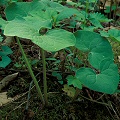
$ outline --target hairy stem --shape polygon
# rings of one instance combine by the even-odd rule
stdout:
[[[45,102],[40,88],[36,78],[33,72],[30,64],[23,49],[19,39],[18,37],[15,37],[19,46],[20,50],[22,54],[26,64],[29,72],[33,80],[37,90],[39,96],[43,104],[45,104]]]
[[[47,107],[48,103],[47,90],[47,86],[46,73],[46,64],[45,55],[45,51],[41,48],[42,59],[43,67],[43,77],[44,91],[44,96],[45,104]]]

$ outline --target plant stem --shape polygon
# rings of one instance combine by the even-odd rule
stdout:
[[[86,0],[86,13],[88,13],[89,5],[89,0]]]
[[[26,107],[25,109],[28,110],[30,97],[32,85],[33,83],[33,79],[30,84],[28,94]]]
[[[86,11],[85,15],[85,19],[83,25],[83,31],[86,24],[87,20],[86,21],[87,17],[89,8],[89,0],[86,0],[86,8],[85,13]]]
[[[47,90],[47,86],[46,73],[46,64],[45,55],[45,51],[41,48],[42,59],[43,67],[43,78],[44,92],[44,96],[45,104],[47,107],[48,103]]]
[[[31,76],[33,80],[37,90],[39,96],[43,104],[45,104],[45,102],[40,88],[36,78],[35,77],[34,73],[33,72],[30,64],[23,49],[19,39],[18,37],[15,37],[19,46],[20,49],[23,56],[28,69]]]

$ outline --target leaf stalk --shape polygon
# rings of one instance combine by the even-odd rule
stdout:
[[[48,100],[47,89],[47,85],[46,72],[46,64],[45,55],[45,51],[41,48],[42,61],[43,65],[43,79],[44,91],[44,95],[45,105],[48,106]]]
[[[23,56],[25,63],[27,66],[29,72],[33,80],[37,90],[39,96],[42,103],[45,104],[45,102],[40,88],[36,78],[33,72],[30,64],[24,51],[22,46],[18,37],[15,37],[19,46],[21,52]]]

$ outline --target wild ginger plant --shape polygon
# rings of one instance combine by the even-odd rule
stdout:
[[[35,1],[27,3],[23,2],[16,2],[11,4],[7,7],[5,11],[7,20],[6,24],[1,24],[4,31],[4,35],[9,36],[14,36],[17,41],[21,51],[24,58],[30,74],[35,84],[40,97],[43,104],[48,104],[47,95],[47,91],[46,68],[46,64],[44,52],[47,51],[55,52],[68,47],[73,46],[77,49],[84,52],[88,52],[88,61],[91,67],[85,67],[77,68],[74,76],[70,76],[67,78],[68,82],[68,85],[72,85],[77,88],[82,89],[82,85],[83,85],[93,90],[109,94],[113,94],[117,92],[117,87],[119,83],[119,77],[118,68],[114,61],[112,49],[110,44],[107,39],[103,37],[99,34],[92,31],[82,30],[78,30],[81,28],[85,29],[88,21],[98,28],[102,26],[100,23],[105,21],[109,19],[104,18],[104,16],[98,13],[89,14],[86,8],[86,11],[80,11],[73,8],[69,8],[58,3],[46,0],[42,0],[40,1]],[[25,54],[20,42],[20,38],[30,39],[34,44],[38,45],[41,49],[42,53],[43,68],[44,98],[40,89],[36,79],[34,75],[31,67]],[[66,27],[71,27],[71,24],[68,22],[73,22],[74,28],[79,21],[83,27],[79,26],[77,31],[68,31]],[[67,20],[66,23],[64,21]],[[62,25],[63,22],[65,23]]]

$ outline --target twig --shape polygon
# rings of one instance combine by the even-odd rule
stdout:
[[[110,110],[109,109],[110,105],[105,107],[107,108],[107,109],[109,113],[113,119],[114,120],[114,118]],[[100,99],[104,102],[103,98]]]
[[[32,80],[29,87],[28,95],[27,99],[26,110],[28,110],[29,103],[31,90],[33,82],[33,80]]]
[[[109,107],[110,105],[106,103],[95,101],[97,100],[90,99],[80,94],[79,94],[81,97],[92,102],[98,103],[99,104],[104,105]],[[74,101],[70,101],[66,103],[80,102],[78,100]]]
[[[100,100],[105,94],[103,94],[97,99],[96,100],[96,101]]]
[[[18,75],[18,73],[14,73],[14,74],[9,75],[3,78],[0,82],[0,92],[1,90],[2,89],[7,86],[9,82],[13,81]]]
[[[107,106],[111,106],[109,104],[96,101],[97,100],[90,99],[84,96],[83,97],[80,93],[80,96],[90,101],[100,104]]]
[[[112,104],[113,103],[109,102],[110,105],[117,118],[119,120],[120,120],[120,119],[117,113],[112,105]]]

